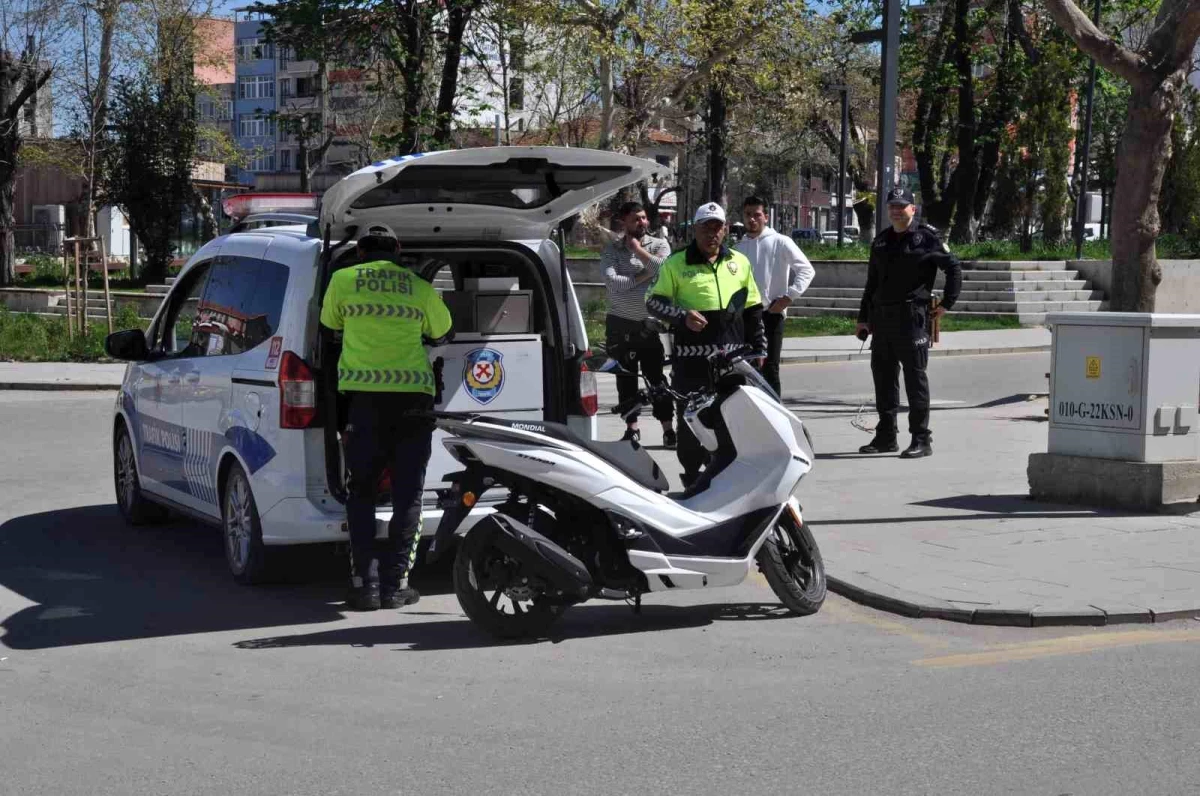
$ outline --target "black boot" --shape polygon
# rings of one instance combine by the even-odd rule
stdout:
[[[394,609],[416,604],[420,598],[419,592],[406,584],[396,589],[383,590],[381,594],[381,607],[385,609]]]
[[[358,611],[371,611],[378,610],[381,606],[380,585],[376,582],[366,582],[361,586],[352,588],[349,604],[352,609]]]
[[[933,452],[930,440],[914,438],[909,446],[900,454],[900,458],[905,459],[911,459],[922,458],[932,456]]]
[[[867,445],[863,446],[859,449],[859,453],[864,454],[874,454],[893,453],[899,451],[899,447],[895,438],[881,438],[877,436]]]

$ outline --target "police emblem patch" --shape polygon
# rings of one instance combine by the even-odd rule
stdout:
[[[737,275],[739,267],[736,261],[732,258],[727,262],[727,267],[731,275]]]
[[[481,348],[469,352],[465,359],[463,378],[464,387],[471,398],[482,405],[486,405],[496,398],[503,389],[505,377],[502,361],[504,356],[498,351],[488,348]]]
[[[923,240],[923,235],[919,232],[914,234],[913,239],[914,245],[920,245]]]

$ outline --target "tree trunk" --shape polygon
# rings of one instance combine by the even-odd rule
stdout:
[[[101,24],[101,34],[95,91],[90,99],[92,127],[89,137],[90,150],[88,154],[87,197],[85,237],[96,237],[95,221],[98,210],[96,204],[97,187],[102,178],[99,169],[100,160],[95,152],[103,140],[107,121],[108,99],[110,78],[113,70],[113,42],[120,8],[122,0],[106,0],[97,10]]]
[[[613,59],[611,55],[605,54],[600,57],[600,93],[601,105],[600,124],[598,148],[602,150],[611,150],[613,146],[613,138],[615,123],[614,81],[613,70]]]
[[[974,216],[977,223],[982,220],[987,209],[988,200],[992,195],[1001,159],[1002,145],[1007,134],[1007,124],[1017,116],[1017,107],[1020,96],[1019,78],[1021,73],[1016,64],[1016,59],[1019,49],[1017,41],[1018,27],[1024,25],[1025,21],[1019,0],[1010,0],[1005,36],[1000,52],[993,98],[980,134],[986,141],[980,151],[978,180],[974,205]]]
[[[418,3],[411,3],[408,12],[404,18],[404,31],[405,51],[403,80],[404,84],[401,151],[399,154],[411,154],[421,151],[420,132],[420,108],[424,86],[424,59],[426,44],[423,28],[424,14]]]
[[[952,242],[961,244],[974,242],[975,233],[975,196],[979,171],[975,147],[976,125],[974,83],[969,39],[970,35],[969,26],[970,0],[956,0],[954,59],[959,81],[958,92],[958,115],[957,144],[959,159],[954,189],[955,215],[950,238]]]
[[[458,2],[451,4],[448,14],[445,50],[436,115],[434,142],[438,147],[446,147],[450,146],[456,94],[463,48],[463,37],[475,7],[475,3]]]
[[[298,121],[297,150],[297,158],[300,175],[300,184],[299,189],[301,193],[310,193],[310,170],[307,126],[303,117]]]
[[[1158,85],[1132,84],[1127,118],[1117,157],[1117,184],[1113,193],[1112,228],[1113,279],[1110,306],[1113,311],[1154,312],[1156,288],[1162,280],[1162,272],[1156,256],[1155,241],[1159,232],[1158,197],[1171,152],[1171,130],[1185,76],[1178,71]]]
[[[16,282],[15,267],[14,209],[15,187],[15,178],[6,178],[4,174],[0,174],[0,287],[12,286]],[[5,156],[0,155],[0,161]]]
[[[712,86],[709,90],[708,139],[709,147],[710,179],[708,200],[725,206],[728,174],[728,160],[727,143],[729,131],[729,125],[727,99],[719,86]]]
[[[946,93],[943,87],[936,83],[936,76],[946,55],[954,7],[951,3],[947,2],[940,18],[936,35],[933,39],[925,61],[923,74],[928,76],[919,91],[913,132],[914,154],[917,164],[923,216],[936,226],[944,226],[949,217],[949,212],[938,190],[935,167],[935,161],[945,113]]]

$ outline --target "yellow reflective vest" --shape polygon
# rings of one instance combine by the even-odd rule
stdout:
[[[338,386],[341,391],[425,393],[433,396],[436,392],[433,372],[421,337],[436,340],[450,334],[451,315],[434,287],[408,269],[388,261],[375,261],[341,269],[333,274],[322,305],[320,322],[328,328],[343,331],[343,343],[338,365]]]

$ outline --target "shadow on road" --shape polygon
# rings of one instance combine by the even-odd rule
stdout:
[[[187,521],[134,529],[126,525],[113,504],[60,510],[14,518],[0,525],[0,585],[37,604],[0,619],[4,645],[14,649],[40,649],[130,639],[331,622],[341,619],[345,593],[344,560],[329,545],[284,552],[285,584],[250,588],[236,584],[228,573],[219,531]],[[445,590],[449,584],[438,583],[440,565],[430,579],[413,578],[422,590]]]
[[[924,506],[934,508],[981,512],[1005,516],[1015,515],[1041,517],[1110,516],[1121,512],[1099,510],[1075,505],[1038,502],[1023,494],[995,495],[967,494],[916,502],[910,505]]]
[[[684,606],[660,605],[644,605],[640,616],[624,605],[589,605],[570,608],[545,638],[519,641],[499,641],[486,634],[465,618],[406,623],[402,621],[407,612],[398,613],[396,624],[344,628],[316,633],[261,638],[237,642],[233,646],[245,650],[319,646],[340,646],[361,647],[394,646],[410,651],[440,651],[561,642],[581,639],[708,626],[715,621],[762,621],[796,617],[778,604],[749,603]]]

